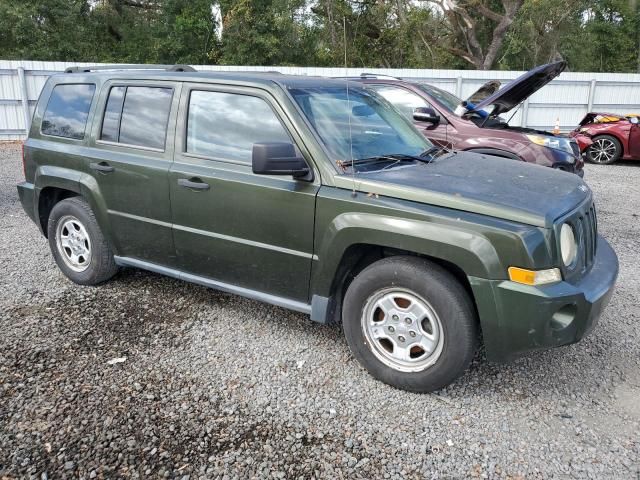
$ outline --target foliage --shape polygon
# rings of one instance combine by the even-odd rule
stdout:
[[[640,69],[640,14],[637,0],[219,0],[12,0],[0,0],[0,58],[98,62],[337,66],[406,68],[494,68],[523,70],[559,58],[567,60],[571,70],[628,72]]]

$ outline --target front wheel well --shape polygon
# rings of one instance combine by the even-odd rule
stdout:
[[[79,195],[77,192],[56,187],[45,187],[40,193],[38,199],[38,217],[41,229],[41,230],[46,238],[48,235],[47,230],[47,226],[50,214],[54,206],[62,200]]]
[[[381,259],[394,256],[412,256],[428,260],[442,267],[455,277],[458,282],[465,288],[475,306],[475,299],[467,275],[460,267],[453,263],[439,258],[404,250],[368,244],[355,244],[347,248],[343,254],[331,286],[330,299],[327,315],[327,320],[331,323],[341,323],[342,302],[347,289],[355,277],[368,266]]]

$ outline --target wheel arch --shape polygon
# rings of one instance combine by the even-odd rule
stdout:
[[[386,247],[378,245],[363,243],[357,243],[349,246],[343,253],[338,268],[332,281],[326,311],[323,318],[313,318],[318,322],[330,324],[340,324],[342,320],[342,307],[345,294],[349,286],[356,276],[366,268],[377,261],[382,259],[396,256],[411,257],[427,260],[441,267],[453,276],[464,289],[472,303],[478,322],[478,329],[481,330],[481,326],[475,296],[467,274],[460,266],[451,261],[429,255],[406,250]]]
[[[342,299],[347,287],[356,275],[373,262],[391,256],[413,256],[429,260],[445,268],[460,282],[473,298],[473,294],[468,277],[475,276],[482,278],[499,278],[507,271],[492,243],[481,233],[471,231],[467,228],[430,222],[393,219],[395,231],[389,229],[388,221],[376,215],[353,214],[353,218],[337,218],[334,222],[335,228],[329,228],[318,252],[318,258],[314,263],[311,282],[312,300],[312,319],[324,323],[340,321]]]
[[[78,191],[52,186],[46,186],[39,192],[37,204],[37,210],[38,226],[45,237],[48,237],[48,231],[47,226],[51,212],[56,204],[65,199],[81,195]]]
[[[47,224],[51,211],[56,204],[67,198],[79,196],[86,200],[93,211],[97,221],[108,240],[112,241],[106,207],[102,198],[98,185],[94,178],[79,171],[67,168],[49,165],[39,166],[36,172],[34,182],[36,191],[35,206],[35,216],[38,220],[38,226],[45,237],[47,237]]]

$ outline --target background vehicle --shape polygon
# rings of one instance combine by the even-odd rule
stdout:
[[[640,159],[640,116],[636,114],[622,115],[603,113],[588,113],[580,122],[578,127],[570,135],[577,139],[588,161],[598,164],[610,164],[619,160]],[[580,137],[590,139],[588,144],[580,140]]]
[[[616,255],[606,241],[598,236],[592,192],[579,177],[523,163],[465,152],[442,154],[390,104],[359,84],[329,79],[268,74],[194,72],[184,67],[144,71],[139,68],[128,71],[90,72],[88,68],[50,77],[38,103],[24,153],[25,181],[17,186],[23,207],[48,239],[52,254],[62,272],[77,284],[96,285],[113,277],[119,266],[137,267],[303,312],[319,323],[342,322],[347,341],[355,357],[373,376],[396,387],[416,391],[430,391],[448,385],[465,371],[476,350],[480,328],[489,360],[507,360],[532,349],[549,348],[578,341],[592,329],[613,290],[618,268]]]
[[[425,83],[365,74],[355,79],[376,91],[395,106],[422,131],[425,136],[435,144],[448,148],[471,151],[524,161],[583,175],[583,163],[576,140],[557,135],[550,132],[512,126],[499,117],[518,106],[527,98],[545,85],[562,72],[566,66],[563,61],[535,68],[511,82],[477,105],[475,110],[461,116],[454,113],[463,100],[450,93]],[[481,110],[489,111],[488,117],[477,114]],[[415,109],[419,109],[419,117],[414,116]]]

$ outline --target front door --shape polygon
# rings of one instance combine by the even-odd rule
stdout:
[[[636,123],[631,125],[629,133],[629,143],[628,141],[629,149],[629,154],[632,158],[636,159],[640,159],[640,124]]]
[[[180,85],[173,82],[110,81],[102,89],[95,118],[84,171],[93,178],[95,187],[104,203],[117,253],[124,256],[164,265],[172,265],[175,257],[171,227],[171,212],[169,198],[168,171],[172,160],[174,135],[169,125],[174,125],[179,103]]]
[[[193,84],[184,86],[176,137],[175,156],[169,175],[175,246],[181,270],[233,286],[308,303],[310,273],[313,250],[313,233],[316,194],[319,188],[319,178],[311,182],[297,180],[290,176],[265,176],[252,173],[251,161],[252,145],[257,142],[284,141],[300,144],[283,112],[263,90],[234,89]]]

